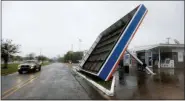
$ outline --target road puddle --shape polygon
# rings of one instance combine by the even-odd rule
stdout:
[[[123,74],[125,75],[124,79],[124,83],[120,83],[120,82],[118,78],[118,73],[114,75],[117,75],[115,91],[116,95],[111,99],[184,99],[184,70],[182,69],[158,69],[153,71],[157,74],[155,75],[149,75],[143,72],[136,72],[133,74]]]

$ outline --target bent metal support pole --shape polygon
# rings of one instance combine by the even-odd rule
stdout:
[[[137,58],[138,57],[132,54],[132,53],[127,50],[127,51],[133,58],[137,60],[137,63],[138,61],[141,65],[145,65],[144,64],[141,60]],[[150,71],[150,67],[149,69],[147,66],[145,67],[149,74],[155,75],[155,74],[151,69]]]

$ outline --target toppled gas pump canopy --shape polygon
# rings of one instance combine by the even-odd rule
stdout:
[[[79,67],[80,69],[81,70],[91,75],[94,75],[100,78],[105,81],[106,81],[110,80],[117,66],[120,59],[121,58],[122,58],[128,46],[135,34],[139,26],[147,12],[147,11],[146,7],[142,4],[141,4],[134,9],[119,20],[105,30],[99,35],[90,49],[87,53],[80,65]]]

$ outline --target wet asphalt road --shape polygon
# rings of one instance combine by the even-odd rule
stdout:
[[[60,63],[54,63],[43,67],[42,68],[41,72],[32,73],[26,74],[21,74],[16,73],[6,76],[2,76],[1,78],[2,82],[1,97],[3,99],[105,99],[100,95],[83,80],[77,76],[78,77],[73,76],[71,69],[71,68],[64,64]]]

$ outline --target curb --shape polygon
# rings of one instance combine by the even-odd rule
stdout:
[[[6,75],[0,75],[3,76],[12,76],[17,74],[17,71]]]
[[[107,95],[110,96],[114,96],[114,92],[115,82],[115,76],[113,76],[113,80],[111,85],[111,89],[109,89],[111,90],[107,89],[99,84],[88,78],[84,75],[80,73],[77,71],[79,69],[75,66],[71,67],[74,68],[72,70],[77,74],[86,80],[95,87],[99,89],[99,90],[103,92]],[[96,88],[96,90],[97,90],[97,89]]]

